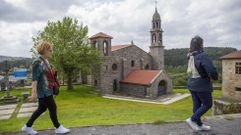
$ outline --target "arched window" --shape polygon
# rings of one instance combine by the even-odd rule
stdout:
[[[152,36],[152,42],[155,43],[156,43],[156,35],[154,33]]]
[[[131,67],[134,67],[135,65],[135,61],[133,59],[131,62]]]
[[[112,64],[112,70],[115,70],[113,71],[117,70],[117,64],[113,63],[115,64]]]
[[[160,32],[159,37],[159,41],[162,42],[162,34]]]
[[[106,57],[108,54],[108,45],[107,41],[104,41],[103,44],[103,52]]]
[[[157,21],[156,24],[156,28],[159,28],[158,23]]]
[[[95,41],[93,43],[93,48],[98,48],[98,43],[99,42]]]
[[[94,47],[95,45],[95,48],[98,48],[98,42],[96,40]]]

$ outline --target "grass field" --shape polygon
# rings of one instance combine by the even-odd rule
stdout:
[[[67,91],[65,86],[61,88],[60,95],[56,97],[56,101],[58,108],[58,116],[60,123],[67,127],[81,126],[100,125],[124,124],[143,123],[159,123],[169,121],[183,120],[189,117],[192,113],[192,107],[191,96],[175,103],[168,105],[163,105],[143,103],[106,99],[93,92],[94,87],[87,86],[75,85],[73,91]],[[13,116],[8,120],[0,120],[0,132],[10,132],[19,131],[29,118],[17,118],[16,116],[19,109],[22,103],[20,101]],[[53,128],[48,112],[38,118],[34,124],[34,128],[38,130],[42,129]],[[13,95],[21,96],[21,93],[25,91],[31,91],[29,90],[19,89],[12,92]],[[189,91],[182,89],[177,89],[173,92],[185,93]],[[217,97],[221,95],[221,91],[214,91],[214,97]],[[0,92],[0,97],[4,95],[4,92]],[[209,112],[205,115],[210,115],[211,113]]]

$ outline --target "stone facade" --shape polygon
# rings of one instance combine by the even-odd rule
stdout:
[[[138,97],[148,97],[147,90],[147,86],[143,85],[133,84],[127,84],[123,83],[122,85],[121,83],[121,90],[122,90],[121,92],[126,95]]]
[[[172,92],[172,82],[169,75],[164,71],[166,70],[161,70],[161,72],[159,76],[154,80],[150,87],[148,87],[149,95],[147,96],[152,97],[157,97],[162,95],[163,94],[171,94]],[[161,91],[159,87],[164,87],[164,90],[166,91]]]
[[[154,78],[152,82],[148,85],[133,84],[125,83],[121,82],[121,92],[125,94],[137,97],[155,98],[160,96],[164,94],[171,94],[172,92],[172,82],[169,76],[165,72],[164,70],[160,70],[159,74],[157,74],[156,78]]]
[[[170,78],[164,69],[164,47],[162,43],[162,36],[161,21],[159,13],[156,8],[152,21],[152,28],[150,32],[151,38],[150,52],[148,53],[143,50],[133,43],[129,44],[119,45],[112,45],[111,41],[112,37],[102,32],[100,32],[90,37],[91,42],[93,47],[100,51],[101,57],[103,61],[101,65],[97,70],[98,70],[97,74],[93,74],[88,76],[88,84],[95,86],[100,90],[102,94],[109,94],[122,93],[128,95],[142,97],[148,97],[152,98],[157,97],[163,94],[170,93],[172,92],[172,82]],[[151,84],[146,85],[138,84],[125,83],[121,83],[121,81],[127,78],[129,74],[135,70],[152,70],[156,70],[160,73],[156,76],[151,80]],[[160,92],[161,89],[164,92]],[[139,76],[144,78],[144,76]]]
[[[238,73],[236,72],[238,67],[236,67],[236,63],[237,64],[241,63],[241,58],[237,59],[223,59],[222,62],[222,91],[223,97],[227,98],[228,99],[232,99],[236,100],[241,101],[241,73]]]

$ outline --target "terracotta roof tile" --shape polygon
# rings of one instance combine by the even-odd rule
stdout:
[[[127,76],[126,78],[120,81],[120,83],[128,83],[133,84],[146,85],[150,85],[161,72],[163,70],[132,70]]]
[[[241,50],[239,51],[232,52],[228,54],[221,57],[221,59],[234,59],[241,58]]]
[[[111,46],[111,51],[115,51],[126,47],[131,46],[131,44],[127,45],[115,45]]]
[[[105,33],[101,32],[98,33],[90,37],[90,39],[99,38],[99,37],[104,38],[113,38],[113,37]]]

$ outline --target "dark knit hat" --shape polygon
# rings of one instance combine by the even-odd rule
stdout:
[[[191,39],[190,48],[190,52],[198,51],[203,50],[203,39],[199,36],[197,35]]]

